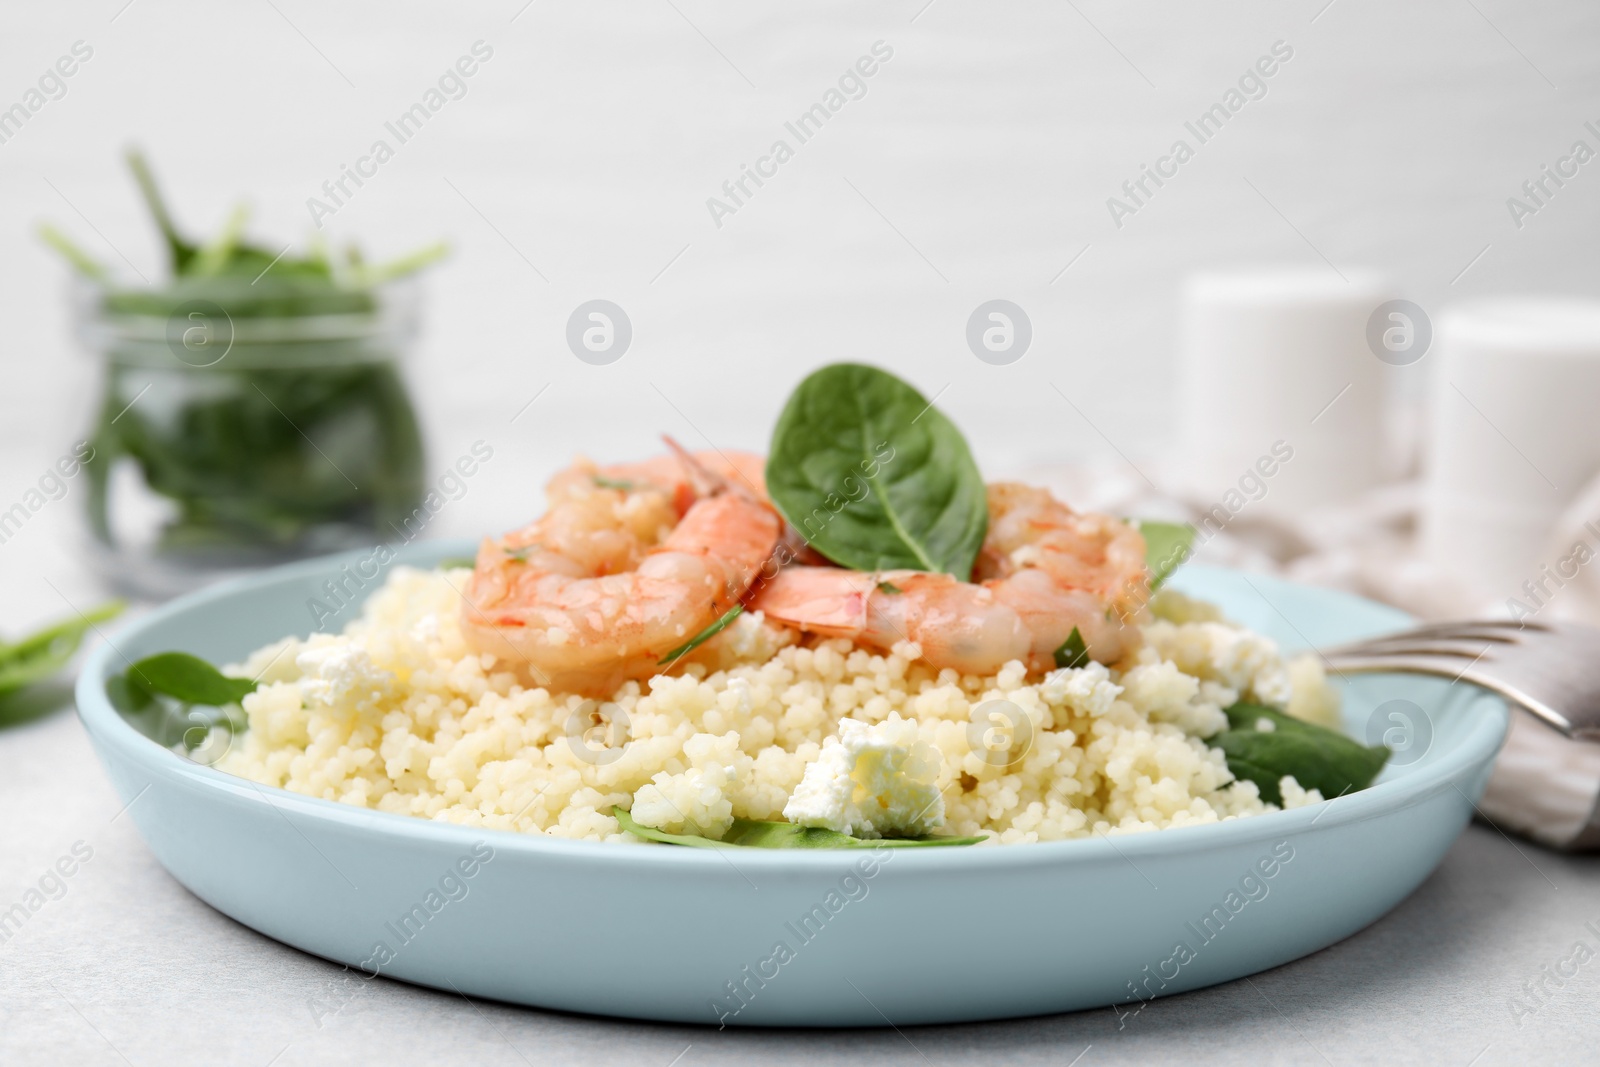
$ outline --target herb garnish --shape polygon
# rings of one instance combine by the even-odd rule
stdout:
[[[743,604],[736,604],[722,616],[684,644],[665,654],[658,663],[664,668],[670,666],[729,625],[743,610]]]
[[[599,475],[592,475],[592,481],[596,487],[622,491],[632,491],[638,487],[631,481],[620,479],[614,479]]]
[[[885,581],[881,581],[877,583],[877,589],[891,595],[899,595],[904,591],[891,582]]]
[[[1075,625],[1065,642],[1052,653],[1057,668],[1082,668],[1089,663],[1090,657],[1084,640],[1078,628]]]
[[[246,731],[249,722],[237,704],[258,686],[254,680],[226,676],[201,658],[175,651],[148,656],[130,665],[127,671],[107,678],[105,691],[114,707],[143,734],[165,747],[181,746],[190,754],[206,745],[216,727],[225,727],[232,735]]]
[[[1241,702],[1225,709],[1230,725],[1227,730],[1206,740],[1209,746],[1223,750],[1235,778],[1256,782],[1265,801],[1282,804],[1279,781],[1284,775],[1292,775],[1303,789],[1318,789],[1326,800],[1369,787],[1390,756],[1388,747],[1367,747],[1343,734],[1284,714],[1275,708]],[[1263,718],[1273,726],[1268,731],[1256,727]]]
[[[1146,563],[1150,574],[1149,587],[1153,593],[1191,554],[1197,530],[1189,524],[1134,519],[1128,521],[1140,531],[1146,541]]]
[[[185,703],[219,707],[237,703],[257,688],[257,682],[225,675],[203,659],[184,652],[172,651],[146,657],[132,664],[127,673],[130,682],[154,692],[172,697]]]
[[[960,837],[934,835],[901,838],[861,839],[824,828],[805,827],[786,822],[735,819],[731,828],[720,840],[693,834],[672,834],[638,824],[627,811],[617,808],[611,812],[625,831],[653,842],[697,848],[828,849],[846,848],[967,846],[983,842],[984,836]]]

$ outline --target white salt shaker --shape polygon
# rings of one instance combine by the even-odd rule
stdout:
[[[1206,273],[1192,277],[1184,288],[1180,345],[1181,466],[1187,493],[1199,500],[1215,500],[1233,515],[1245,509],[1291,518],[1309,508],[1342,502],[1378,484],[1384,474],[1384,365],[1368,343],[1368,323],[1392,294],[1377,274],[1285,265]]]
[[[1477,593],[1501,603],[1513,597],[1529,605],[1527,583],[1539,583],[1554,529],[1563,510],[1600,469],[1600,301],[1559,297],[1494,298],[1448,309],[1438,319],[1438,360],[1431,380],[1422,549],[1442,573],[1457,575]],[[1546,581],[1541,601],[1556,592]]]

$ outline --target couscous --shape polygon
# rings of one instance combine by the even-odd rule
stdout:
[[[1242,699],[1279,707],[1303,719],[1331,723],[1338,701],[1314,658],[1284,659],[1271,641],[1229,624],[1208,606],[1167,591],[1153,597],[1142,648],[1124,671],[1093,663],[1030,678],[1018,662],[986,677],[933,670],[909,642],[884,653],[798,634],[746,613],[691,654],[676,674],[625,683],[605,702],[528,687],[490,655],[468,648],[457,624],[466,572],[398,567],[344,633],[288,639],[260,650],[231,672],[260,677],[261,685],[243,701],[249,724],[218,767],[258,782],[334,801],[460,824],[595,840],[632,841],[609,812],[619,806],[646,826],[718,836],[736,818],[781,820],[807,775],[856,724],[893,726],[896,744],[926,764],[910,770],[942,803],[941,819],[928,807],[913,828],[1020,843],[1206,823],[1270,811],[1253,782],[1234,780],[1222,753],[1202,740],[1227,726],[1222,710]],[[1321,800],[1290,778],[1281,783],[1285,807]],[[874,826],[837,827],[873,835]]]

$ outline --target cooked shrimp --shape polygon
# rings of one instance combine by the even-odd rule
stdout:
[[[929,664],[972,674],[993,674],[1010,660],[1021,660],[1031,671],[1053,668],[1053,655],[1077,628],[1092,659],[1114,663],[1136,647],[1139,631],[1130,622],[1148,596],[1144,537],[1130,525],[1106,516],[1074,512],[1044,490],[1001,482],[988,489],[990,524],[972,583],[946,574],[897,570],[871,574],[830,567],[790,567],[755,588],[749,605],[774,621],[830,636],[843,636],[886,651],[899,641],[916,641]]]
[[[664,463],[565,471],[549,485],[551,504],[544,517],[498,541],[482,542],[462,613],[463,633],[472,647],[518,666],[531,682],[556,691],[605,695],[626,679],[643,678],[659,670],[661,656],[694,637],[738,603],[774,550],[782,522],[767,503],[718,475],[719,468],[701,467],[691,457],[675,478]],[[701,495],[682,489],[692,481],[707,486]]]

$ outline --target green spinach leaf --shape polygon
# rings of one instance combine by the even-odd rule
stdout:
[[[146,657],[106,680],[106,692],[112,704],[135,729],[160,745],[193,753],[202,748],[220,726],[236,736],[248,729],[248,719],[237,701],[256,688],[256,682],[225,676],[203,660],[186,653],[170,652]]]
[[[132,664],[127,673],[130,685],[172,697],[185,703],[220,707],[237,703],[258,687],[254,680],[226,676],[204,660],[187,653],[174,651],[146,657]]]
[[[1189,524],[1160,522],[1147,520],[1131,520],[1145,538],[1147,567],[1150,574],[1149,587],[1153,592],[1191,555],[1196,533],[1195,528]]]
[[[253,286],[270,270],[274,279],[295,279],[316,281],[324,289],[340,286],[350,290],[369,288],[415,272],[448,254],[448,246],[440,241],[381,265],[368,266],[357,249],[350,249],[347,263],[337,266],[329,259],[324,245],[315,242],[305,256],[295,256],[246,242],[243,238],[250,211],[243,205],[235,209],[215,236],[200,245],[181,235],[147,161],[138,150],[130,150],[126,159],[148,209],[167,246],[173,278],[232,278],[249,280]],[[83,272],[102,279],[105,274],[59,241],[57,233],[43,235]],[[229,312],[236,317],[251,314],[236,304]],[[300,314],[327,309],[300,308]]]
[[[933,835],[909,838],[860,839],[823,828],[808,828],[785,822],[736,819],[727,834],[720,840],[689,834],[672,834],[638,824],[629,813],[618,808],[611,812],[625,831],[650,841],[681,846],[706,848],[819,849],[895,847],[932,847],[973,845],[983,841],[983,837],[957,837]]]
[[[181,275],[198,253],[198,249],[179,234],[150,168],[142,153],[136,149],[130,149],[127,154],[127,161],[149,210],[167,244],[173,273]]]
[[[821,554],[845,567],[865,571],[908,569],[948,573],[967,581],[986,533],[988,520],[986,487],[961,432],[913,387],[883,370],[859,364],[835,364],[821,368],[803,380],[790,397],[774,429],[766,471],[768,492],[784,517]]]
[[[46,679],[63,668],[80,645],[84,634],[96,624],[113,618],[124,609],[122,601],[112,601],[73,618],[43,629],[15,643],[0,643],[0,695],[5,695]]]
[[[1209,746],[1223,750],[1234,777],[1256,782],[1265,801],[1282,804],[1279,781],[1284,775],[1292,775],[1303,789],[1318,789],[1327,800],[1369,787],[1390,756],[1388,747],[1367,747],[1341,733],[1292,717],[1267,706],[1239,703],[1225,710],[1230,728],[1206,741]],[[1271,730],[1257,729],[1262,719],[1272,724]]]
[[[1074,627],[1066,640],[1053,654],[1055,664],[1057,668],[1080,668],[1088,664],[1090,658],[1084,641],[1078,628]]]
[[[47,223],[41,223],[37,229],[39,237],[66,259],[71,266],[87,279],[103,284],[107,284],[111,276],[106,267],[60,230]]]

